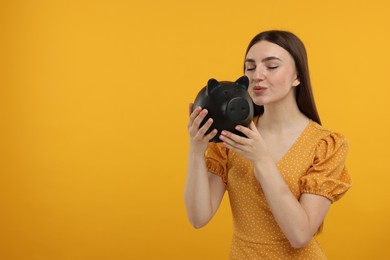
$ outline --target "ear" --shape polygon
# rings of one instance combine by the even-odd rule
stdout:
[[[220,84],[219,83],[216,79],[213,78],[209,79],[209,80],[207,84],[206,91],[207,95],[211,93],[213,90],[213,89],[217,88]]]
[[[246,88],[244,89],[248,89],[249,84],[249,80],[247,76],[243,76],[241,77],[235,81],[236,85],[240,85],[244,87]]]
[[[293,81],[293,82],[292,86],[295,87],[297,87],[300,83],[300,81],[298,77]]]

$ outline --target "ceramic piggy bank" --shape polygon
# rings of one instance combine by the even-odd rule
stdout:
[[[209,141],[216,142],[221,142],[219,137],[222,130],[227,130],[242,136],[245,136],[240,132],[234,129],[236,125],[249,126],[253,118],[254,112],[254,108],[252,100],[247,91],[249,83],[247,76],[242,76],[234,82],[224,81],[219,82],[214,79],[210,79],[207,84],[198,94],[194,102],[194,109],[199,106],[208,110],[206,118],[202,121],[201,126],[211,117],[213,119],[213,123],[206,133],[207,134],[214,129],[218,129],[218,134],[212,139]]]

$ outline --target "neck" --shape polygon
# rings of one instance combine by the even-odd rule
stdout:
[[[264,112],[261,116],[257,124],[258,127],[265,130],[280,131],[293,128],[300,127],[307,124],[309,120],[299,109],[297,104],[294,97],[294,99],[286,100],[283,102],[269,104],[264,106]]]

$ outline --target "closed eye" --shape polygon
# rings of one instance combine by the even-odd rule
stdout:
[[[255,70],[255,68],[246,68],[246,71],[251,71]]]

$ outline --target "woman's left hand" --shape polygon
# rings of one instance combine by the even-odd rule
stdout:
[[[267,149],[264,141],[256,127],[253,121],[248,128],[240,125],[236,126],[236,130],[241,132],[248,137],[243,137],[235,134],[229,131],[223,130],[220,136],[221,141],[223,141],[224,145],[228,148],[238,153],[248,160],[254,162],[262,158],[267,153]]]

